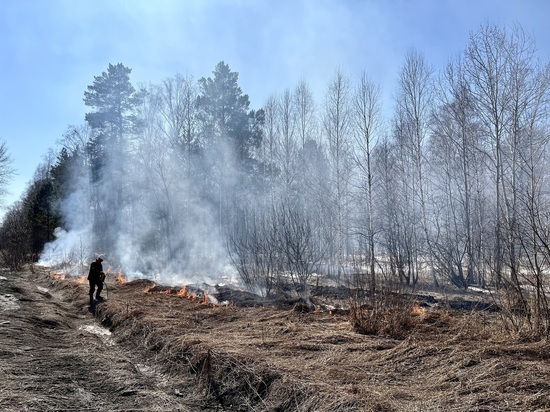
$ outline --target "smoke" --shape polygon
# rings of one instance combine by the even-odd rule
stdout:
[[[148,278],[163,284],[173,285],[205,282],[211,284],[225,282],[234,276],[233,269],[229,266],[222,236],[222,227],[226,224],[228,199],[235,196],[238,179],[232,161],[231,150],[220,142],[203,150],[200,155],[185,152],[162,137],[157,130],[149,130],[138,137],[120,144],[111,142],[105,146],[99,163],[87,155],[80,156],[71,166],[70,189],[61,206],[64,227],[55,229],[56,240],[46,245],[39,263],[46,266],[66,268],[68,272],[81,274],[98,253],[104,256],[105,264],[123,272],[129,279]]]

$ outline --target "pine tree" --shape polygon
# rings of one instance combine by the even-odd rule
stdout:
[[[92,130],[92,136],[87,146],[88,159],[91,169],[91,178],[93,183],[91,204],[94,211],[94,235],[102,241],[94,245],[96,249],[108,250],[113,247],[124,207],[128,204],[128,193],[129,143],[132,136],[136,135],[141,126],[138,116],[138,108],[144,96],[144,92],[136,90],[132,85],[129,77],[132,70],[119,63],[115,65],[109,64],[107,72],[103,72],[100,76],[95,76],[93,84],[88,87],[84,94],[84,103],[94,110],[85,115],[85,119]]]

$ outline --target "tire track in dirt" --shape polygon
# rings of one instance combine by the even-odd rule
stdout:
[[[35,276],[29,272],[12,272],[3,269],[0,273],[0,383],[0,410],[5,411],[186,411],[197,410],[186,405],[179,389],[175,390],[154,368],[143,364],[130,353],[126,352],[111,340],[109,331],[99,326],[92,315],[83,309],[80,313],[61,291],[53,291],[45,284],[37,284]]]

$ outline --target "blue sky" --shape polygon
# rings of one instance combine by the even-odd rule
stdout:
[[[177,73],[193,75],[196,79],[210,75],[217,62],[224,60],[233,71],[239,72],[239,83],[244,93],[250,96],[252,109],[260,108],[270,94],[294,87],[302,77],[310,84],[319,102],[337,66],[353,80],[364,70],[382,86],[386,110],[391,110],[391,100],[396,78],[406,52],[413,47],[422,52],[435,69],[441,69],[449,59],[458,54],[466,47],[469,34],[486,22],[509,26],[518,23],[535,38],[541,60],[550,60],[549,0],[244,0],[0,0],[0,138],[6,141],[18,174],[8,189],[12,194],[6,198],[6,206],[18,200],[39,164],[50,149],[58,149],[56,143],[68,126],[83,124],[86,110],[82,99],[86,87],[112,63],[122,63],[132,69],[132,83],[156,83]]]

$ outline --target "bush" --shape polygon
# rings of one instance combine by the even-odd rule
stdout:
[[[370,300],[369,304],[360,305],[356,300],[350,298],[350,320],[354,330],[361,334],[372,335],[387,336],[392,338],[401,339],[408,335],[410,331],[419,321],[422,310],[419,309],[415,300],[411,295],[395,292],[388,289],[383,289],[376,293]]]

